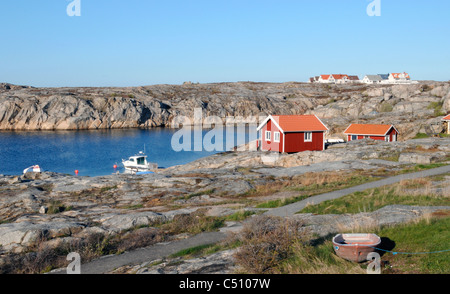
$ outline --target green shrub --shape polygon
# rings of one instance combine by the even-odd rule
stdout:
[[[293,245],[298,242],[301,242],[305,236],[305,232],[299,230],[302,224],[297,221],[274,217],[264,216],[258,216],[245,224],[237,239],[241,242],[241,246],[234,256],[237,264],[247,273],[254,274],[264,274],[277,272],[279,264],[293,255]]]
[[[427,108],[428,109],[433,109],[434,111],[434,115],[435,117],[440,116],[446,115],[445,114],[442,109],[443,103],[444,102],[431,102]]]
[[[50,214],[56,214],[72,210],[72,208],[73,207],[64,205],[61,201],[53,201],[49,204],[47,213]]]
[[[224,226],[225,220],[222,218],[207,216],[204,214],[204,210],[198,210],[190,214],[185,214],[177,215],[174,217],[172,222],[164,224],[161,227],[170,234],[176,234],[187,233],[196,234],[204,232],[216,231],[220,228]]]
[[[412,139],[419,139],[428,138],[429,136],[428,134],[422,133],[417,133],[415,137]]]
[[[379,111],[382,112],[386,113],[387,112],[392,112],[393,108],[393,105],[391,103],[387,102],[383,102],[380,106]]]

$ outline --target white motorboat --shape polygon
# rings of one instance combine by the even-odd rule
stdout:
[[[41,167],[40,169],[39,165],[35,165],[30,167],[29,167],[24,170],[23,173],[24,174],[32,172],[35,173],[41,173]]]
[[[158,164],[156,163],[151,163],[147,161],[147,155],[145,155],[142,151],[137,154],[137,155],[129,157],[129,159],[127,160],[122,160],[122,163],[126,171],[137,172],[141,172],[154,171],[158,169]]]

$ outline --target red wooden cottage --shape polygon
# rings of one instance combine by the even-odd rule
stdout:
[[[358,140],[366,138],[370,138],[374,140],[383,140],[387,142],[393,142],[397,141],[399,132],[393,125],[364,124],[351,124],[344,132],[345,135],[347,135],[347,141],[351,141]]]
[[[447,134],[450,134],[450,114],[448,115],[441,120],[446,124],[446,128]]]
[[[329,130],[318,117],[314,115],[289,115],[273,116],[269,115],[260,125],[257,129],[261,143],[261,150],[266,151],[272,151],[289,153],[293,153],[305,151],[321,151],[325,149],[325,132]]]

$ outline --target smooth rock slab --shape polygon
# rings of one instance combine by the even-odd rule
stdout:
[[[44,236],[48,238],[55,238],[64,236],[68,236],[74,233],[81,231],[85,226],[81,224],[72,222],[59,222],[37,223],[33,223],[24,221],[26,222],[10,223],[0,225],[0,242],[3,250],[9,250],[29,245],[36,241],[39,237]]]
[[[142,267],[138,266],[132,269],[138,274],[213,274],[227,274],[232,273],[235,267],[233,257],[235,250],[227,250],[225,251],[219,252],[205,257],[187,260],[183,261],[181,264],[173,265],[169,263],[163,263],[159,265],[151,267]]]
[[[123,214],[110,215],[103,218],[97,221],[101,222],[104,227],[111,231],[121,231],[131,229],[135,227],[142,226],[147,226],[153,223],[161,221],[166,221],[167,217],[162,214],[149,211],[147,212],[139,212],[135,213]]]
[[[417,153],[402,153],[399,158],[399,162],[403,162],[421,164],[430,164],[435,162],[439,159],[441,158],[445,158],[445,153],[443,152],[438,152],[434,153],[423,153],[425,154]]]

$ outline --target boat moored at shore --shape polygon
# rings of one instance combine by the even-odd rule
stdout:
[[[137,154],[137,155],[129,157],[128,160],[122,160],[122,163],[126,171],[135,173],[140,172],[149,172],[154,171],[158,169],[158,164],[156,163],[152,163],[147,161],[147,155],[145,155],[142,151]]]

